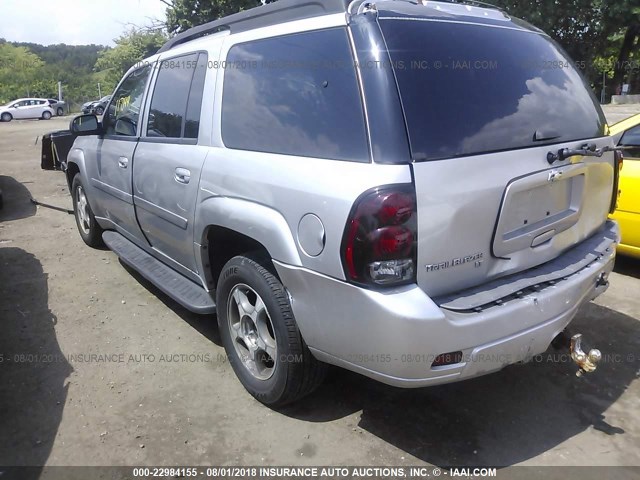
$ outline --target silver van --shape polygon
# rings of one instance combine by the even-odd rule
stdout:
[[[65,163],[80,235],[90,247],[104,243],[124,261],[190,311],[217,316],[221,337],[235,373],[249,392],[265,405],[280,406],[313,391],[331,363],[395,386],[420,387],[477,377],[539,354],[568,326],[580,306],[606,290],[619,236],[617,225],[606,218],[616,204],[620,154],[615,150],[599,105],[570,59],[545,33],[495,8],[444,2],[329,0],[321,2],[282,0],[191,29],[170,40],[158,53],[133,67],[115,90],[101,122],[93,115],[77,116],[70,128],[77,137]]]

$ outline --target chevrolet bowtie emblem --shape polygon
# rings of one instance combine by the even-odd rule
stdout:
[[[553,170],[549,172],[548,179],[549,182],[554,182],[558,180],[562,177],[563,173],[561,171],[555,170]]]

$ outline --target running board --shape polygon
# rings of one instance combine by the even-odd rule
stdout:
[[[115,231],[105,231],[102,237],[105,244],[126,264],[134,269],[163,292],[188,310],[200,314],[208,314],[215,313],[216,309],[215,303],[211,296],[204,288],[190,280],[158,260]]]

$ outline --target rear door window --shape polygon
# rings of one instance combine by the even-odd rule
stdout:
[[[430,21],[406,18],[402,19],[380,18],[380,24],[396,75],[407,124],[413,158],[418,161],[468,155],[597,137],[604,134],[604,118],[595,98],[579,73],[563,51],[545,35],[531,31],[472,24]]]
[[[161,63],[152,98],[147,127],[147,137],[172,138],[187,138],[196,139],[198,135],[201,105],[206,71],[206,55],[195,53],[188,55],[165,60]]]
[[[345,27],[296,34],[254,41],[236,45],[231,48],[226,59],[222,106],[222,135],[225,145],[230,148],[302,156],[354,161],[368,161],[368,148],[362,104],[352,55]]]

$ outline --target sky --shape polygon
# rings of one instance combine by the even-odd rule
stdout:
[[[0,38],[4,38],[8,41],[37,43],[45,45],[63,43],[71,45],[97,44],[114,46],[113,39],[118,37],[132,24],[139,26],[149,26],[153,19],[164,21],[166,6],[161,0],[0,0]]]

